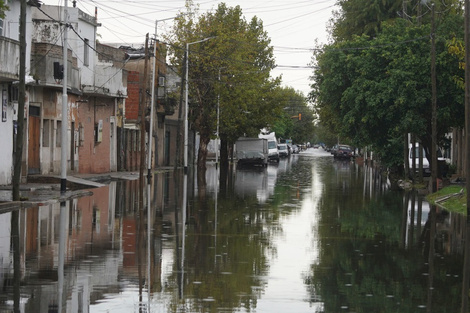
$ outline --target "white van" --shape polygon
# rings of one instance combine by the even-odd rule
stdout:
[[[423,169],[423,175],[431,175],[431,171],[429,163],[427,158],[426,157],[424,148],[421,147],[422,151]],[[419,170],[419,156],[420,158],[419,151],[419,145],[418,143],[414,145],[415,157],[415,167],[417,173]],[[412,144],[409,144],[408,154],[409,164],[409,169],[411,172],[413,165],[413,153]]]
[[[271,161],[279,162],[280,161],[277,140],[274,132],[272,132],[268,134],[259,134],[258,136],[259,138],[263,138],[268,140],[268,152],[269,150],[268,156],[268,160]]]

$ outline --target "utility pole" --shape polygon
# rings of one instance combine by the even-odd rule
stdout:
[[[154,38],[152,71],[152,75],[151,98],[150,123],[149,132],[148,157],[147,164],[148,162],[147,183],[149,184],[151,183],[152,173],[152,163],[153,129],[154,120],[155,94],[155,83],[157,60],[156,52],[157,50],[157,20],[155,23],[155,31]]]
[[[17,126],[17,131],[15,151],[14,166],[12,184],[13,182],[12,197],[13,201],[20,201],[20,194],[19,190],[21,177],[21,170],[23,150],[24,117],[25,97],[25,91],[26,45],[26,0],[21,0],[20,5],[20,25],[19,29],[20,33],[20,57],[19,80],[19,96],[18,103]]]
[[[435,34],[435,6],[433,3],[431,6],[432,10],[431,23],[431,73],[432,95],[432,117],[431,121],[432,131],[431,155],[432,159],[431,166],[431,177],[432,191],[433,193],[437,191],[437,131],[437,90],[436,67],[436,57]]]
[[[145,163],[145,155],[146,157],[145,148],[145,136],[146,132],[145,121],[145,114],[147,105],[146,104],[146,96],[148,69],[148,45],[149,35],[147,32],[145,42],[145,47],[144,72],[142,86],[142,91],[140,101],[140,119],[141,137],[140,162],[140,178],[141,188],[143,188]],[[143,203],[143,196],[142,198],[142,205]]]
[[[61,186],[60,190],[62,194],[66,191],[67,175],[67,158],[68,142],[67,138],[68,118],[68,104],[67,85],[68,51],[67,43],[68,31],[68,4],[66,0],[64,2],[64,23],[63,46],[63,77],[62,84],[63,82],[62,97],[62,113],[61,136]]]
[[[465,0],[465,19],[464,24],[465,38],[464,36],[465,44],[465,99],[464,103],[465,107],[465,149],[467,157],[465,159],[465,175],[466,179],[467,209],[465,236],[463,272],[463,277],[461,299],[462,297],[461,313],[468,313],[468,306],[470,270],[470,197],[468,197],[468,191],[470,187],[470,107],[470,29],[470,0]]]

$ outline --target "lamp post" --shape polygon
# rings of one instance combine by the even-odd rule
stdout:
[[[216,169],[218,168],[219,160],[219,155],[220,129],[219,131],[220,125],[220,90],[218,91],[217,100],[217,117],[216,136]],[[218,81],[220,85],[221,77],[221,71],[222,69],[226,69],[226,67],[220,67],[218,71]]]
[[[189,47],[190,45],[199,43],[204,42],[211,39],[216,37],[208,37],[201,40],[189,43],[186,43],[186,48],[185,53],[186,51],[185,78],[185,104],[184,127],[184,173],[187,174],[188,170],[188,81],[189,77],[188,73],[189,53]]]

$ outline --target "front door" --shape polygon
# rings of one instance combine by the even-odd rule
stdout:
[[[30,106],[29,109],[29,114],[28,150],[28,174],[40,174],[40,121],[40,107]]]
[[[165,133],[165,139],[164,156],[164,164],[167,166],[171,165],[170,162],[170,133],[171,132],[167,131]]]

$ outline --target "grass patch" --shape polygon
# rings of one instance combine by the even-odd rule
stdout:
[[[431,204],[437,204],[444,207],[449,211],[459,213],[466,215],[467,207],[466,208],[467,201],[466,190],[464,186],[458,185],[451,185],[445,187],[433,194],[429,194],[426,198]],[[463,193],[460,195],[452,196],[450,195],[458,194],[463,188]],[[450,196],[447,200],[439,201],[447,196]]]

